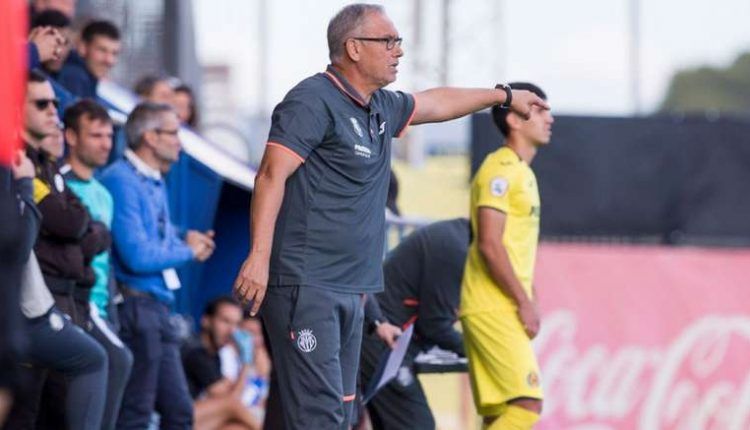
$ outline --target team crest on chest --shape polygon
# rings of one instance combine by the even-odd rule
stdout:
[[[54,175],[54,184],[57,191],[61,193],[64,191],[65,187],[64,178],[58,173]]]
[[[356,134],[361,138],[364,137],[364,133],[362,128],[359,124],[358,120],[354,117],[350,117],[350,121]]]
[[[53,331],[58,332],[64,328],[64,323],[63,316],[62,318],[59,314],[53,313],[51,313],[49,317],[49,324]]]
[[[316,349],[317,344],[317,340],[313,333],[312,329],[303,329],[298,332],[297,346],[300,350],[307,353],[311,352]]]

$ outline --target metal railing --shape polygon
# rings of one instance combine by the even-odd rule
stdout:
[[[179,137],[185,152],[217,173],[224,179],[244,189],[252,191],[256,172],[254,168],[238,159],[234,155],[187,127],[181,127]],[[101,81],[98,87],[98,95],[117,109],[108,109],[115,124],[121,126],[125,123],[127,117],[126,113],[130,112],[138,102],[137,95],[111,81]]]
[[[386,224],[385,239],[384,256],[399,244],[403,238],[418,228],[426,225],[432,223],[431,219],[420,217],[397,216],[386,209]]]

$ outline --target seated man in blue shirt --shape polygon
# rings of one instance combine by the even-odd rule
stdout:
[[[175,269],[194,260],[204,262],[214,251],[213,232],[188,231],[184,241],[170,221],[167,192],[163,176],[178,159],[181,148],[178,136],[179,120],[173,109],[167,105],[142,103],[132,111],[125,126],[128,143],[124,158],[117,161],[102,172],[100,180],[112,195],[114,206],[112,225],[113,247],[113,264],[115,275],[125,299],[120,306],[121,338],[133,352],[134,360],[132,372],[124,394],[117,428],[147,428],[154,408],[160,413],[162,428],[192,428],[192,404],[179,354],[178,336],[169,319],[169,307],[174,301],[174,290],[181,286]]]

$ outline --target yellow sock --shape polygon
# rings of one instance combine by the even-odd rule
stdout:
[[[509,405],[505,411],[496,419],[488,425],[485,424],[484,429],[489,430],[531,430],[539,419],[539,415],[527,409],[512,405]]]

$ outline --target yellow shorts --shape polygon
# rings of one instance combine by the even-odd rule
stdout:
[[[501,415],[508,401],[520,397],[543,399],[543,394],[538,363],[530,341],[515,313],[499,312],[495,311],[461,316],[466,354],[469,362],[469,370],[474,400],[478,413],[483,416]]]

